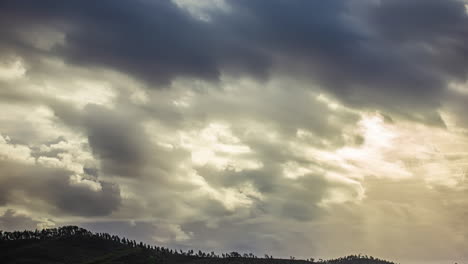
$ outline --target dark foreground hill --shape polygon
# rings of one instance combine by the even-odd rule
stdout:
[[[394,264],[394,263],[369,257],[353,256],[330,260],[315,260],[275,259],[268,256],[261,258],[257,257],[252,254],[242,254],[235,252],[225,253],[218,255],[212,252],[211,253],[188,251],[177,251],[163,247],[151,246],[104,233],[93,233],[87,230],[74,226],[66,226],[60,228],[56,228],[39,231],[30,231],[0,232],[0,263],[37,264],[41,263],[94,264],[115,264],[119,263],[144,264],[247,264],[310,264],[314,263],[327,264]]]

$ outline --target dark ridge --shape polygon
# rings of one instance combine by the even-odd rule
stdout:
[[[76,264],[115,264],[119,263],[146,264],[177,264],[181,263],[192,264],[284,264],[310,264],[314,263],[327,264],[395,264],[395,263],[371,257],[359,255],[352,255],[336,259],[326,260],[318,259],[297,260],[292,257],[288,259],[277,259],[270,256],[258,257],[251,253],[242,253],[234,252],[218,254],[192,250],[184,251],[149,245],[105,233],[95,233],[76,226],[64,226],[64,227],[30,231],[18,231],[8,232],[0,231],[0,257],[1,263],[13,263],[20,264],[45,263],[56,264],[61,263]]]

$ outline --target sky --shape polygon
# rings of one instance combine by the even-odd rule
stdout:
[[[328,258],[360,253],[410,264],[425,263],[468,263],[468,115],[468,3],[462,0],[104,0],[97,1],[20,0],[2,0],[0,6],[0,230],[45,228],[73,224],[98,232],[107,232],[150,243],[176,248],[192,248],[220,252],[234,251],[273,255],[279,257]]]

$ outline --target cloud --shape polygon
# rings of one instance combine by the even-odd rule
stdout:
[[[37,225],[41,222],[34,220],[26,215],[17,213],[16,211],[12,209],[7,209],[0,217],[0,229],[5,230],[11,231],[16,230],[33,230],[37,228]]]
[[[108,215],[118,208],[121,200],[120,193],[118,186],[107,182],[93,182],[75,177],[75,181],[71,181],[72,172],[61,169],[57,169],[2,160],[0,161],[2,168],[2,172],[0,173],[1,191],[0,201],[2,206],[9,205],[24,205],[22,206],[34,205],[39,206],[33,210],[52,213],[77,215],[84,216],[91,216]],[[96,184],[101,188],[98,189],[92,187]]]
[[[3,29],[7,33],[5,42],[8,48],[11,43],[22,41],[18,34],[34,24],[48,28],[59,25],[58,30],[65,31],[65,44],[52,48],[53,53],[66,58],[72,63],[83,65],[110,67],[146,80],[158,83],[166,82],[180,75],[201,77],[207,79],[216,79],[220,73],[218,66],[229,59],[223,58],[238,58],[242,61],[248,62],[244,66],[255,63],[256,53],[240,50],[231,55],[218,53],[218,37],[212,37],[209,29],[204,23],[193,18],[170,1],[139,1],[132,3],[122,1],[117,4],[113,1],[102,1],[98,3],[85,2],[71,6],[58,4],[54,1],[50,1],[39,4],[32,2],[23,2],[6,2],[1,5],[7,20],[22,20],[18,24],[19,28],[11,30]],[[221,54],[219,59],[216,54]],[[27,47],[29,43],[23,43]]]
[[[0,189],[0,225],[16,228],[13,224],[18,218],[18,228],[50,224],[76,223],[95,230],[110,232],[151,243],[187,248],[252,251],[258,254],[273,253],[278,256],[328,257],[363,252],[404,260],[424,259],[428,247],[432,258],[442,260],[450,255],[463,258],[467,232],[463,225],[466,215],[467,120],[465,116],[467,97],[466,33],[467,15],[462,1],[383,0],[379,1],[260,0],[212,1],[83,1],[65,4],[57,1],[6,0],[0,3]],[[444,238],[444,247],[438,247],[439,237]]]
[[[88,139],[91,148],[95,156],[101,160],[102,169],[107,173],[131,177],[138,177],[140,173],[139,170],[145,165],[145,161],[150,154],[147,151],[147,143],[145,143],[145,135],[141,132],[142,128],[138,124],[132,116],[125,117],[123,112],[121,116],[105,108],[94,105],[88,105],[84,111],[84,125],[87,131]]]
[[[274,73],[298,75],[302,72],[323,89],[350,104],[369,107],[379,107],[406,117],[441,126],[443,122],[433,109],[440,106],[440,97],[450,81],[465,81],[467,72],[465,42],[467,18],[462,1],[452,0],[442,3],[438,1],[367,1],[359,3],[355,1],[299,1],[295,2],[277,1],[227,1],[223,3],[224,8],[208,9],[209,21],[204,21],[193,17],[186,9],[195,8],[190,2],[178,5],[170,1],[137,1],[130,3],[123,1],[82,2],[71,5],[58,4],[53,1],[32,2],[24,1],[7,1],[2,4],[4,22],[19,21],[12,27],[5,27],[3,46],[39,54],[36,48],[25,42],[17,35],[35,25],[55,29],[64,34],[64,41],[51,49],[50,54],[64,58],[69,63],[85,66],[111,68],[149,82],[150,86],[157,87],[181,77],[192,77],[208,80],[219,80],[222,73],[240,73],[263,78]]]

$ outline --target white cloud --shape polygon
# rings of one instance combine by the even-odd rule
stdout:
[[[0,134],[0,159],[3,160],[11,160],[30,164],[35,162],[33,161],[35,161],[33,157],[31,157],[31,149],[27,146],[12,144],[10,142],[10,138],[7,136],[5,137]]]
[[[211,21],[210,12],[211,11],[215,10],[219,11],[220,10],[227,13],[230,9],[229,5],[227,4],[225,0],[206,0],[202,1],[192,0],[172,0],[178,7],[185,10],[190,13],[193,17],[203,21],[209,22]]]
[[[26,72],[26,69],[21,58],[16,58],[5,61],[1,61],[0,59],[0,80],[4,80],[9,81],[13,80],[18,79],[24,76]]]
[[[240,139],[233,135],[228,125],[217,123],[210,123],[208,126],[198,131],[183,131],[180,133],[181,147],[188,149],[191,153],[193,163],[198,166],[211,165],[221,170],[228,168],[233,168],[238,171],[245,169],[252,169],[259,168],[263,165],[254,159],[251,156],[252,151],[248,146],[241,143]]]

